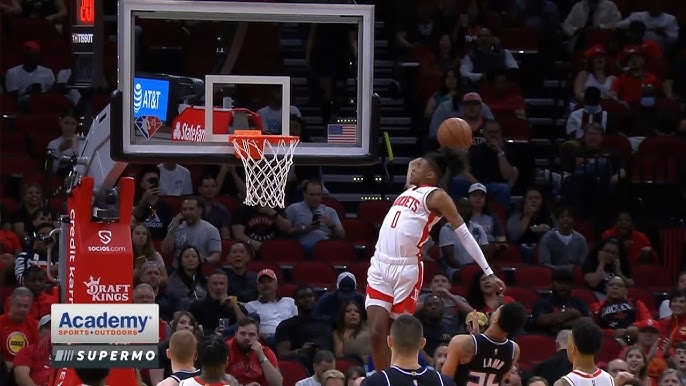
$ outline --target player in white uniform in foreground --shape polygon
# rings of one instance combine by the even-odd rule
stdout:
[[[568,357],[573,366],[573,371],[564,376],[555,382],[554,386],[615,386],[615,381],[610,374],[598,368],[595,363],[595,354],[601,349],[603,342],[603,333],[599,326],[590,318],[582,318],[575,323],[572,329],[572,333],[568,340],[567,349]]]
[[[391,320],[402,314],[414,313],[418,297],[422,287],[423,267],[421,260],[421,248],[427,240],[432,227],[443,217],[449,222],[461,241],[465,249],[484,272],[503,291],[504,283],[494,275],[479,246],[471,234],[458,212],[452,199],[440,186],[445,186],[452,176],[460,173],[464,170],[465,154],[457,150],[445,148],[425,155],[409,163],[407,181],[409,188],[397,198],[384,219],[368,273],[368,282],[366,304],[371,338],[373,366],[377,372],[390,367],[390,351],[386,343],[386,338],[390,333]]]

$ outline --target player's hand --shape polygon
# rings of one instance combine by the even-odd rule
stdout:
[[[251,350],[254,352],[260,357],[264,356],[264,353],[263,348],[260,342],[259,341],[255,341],[251,346]]]
[[[634,376],[632,373],[625,371],[621,371],[616,374],[614,378],[616,386],[623,386],[629,380],[634,378]]]
[[[503,295],[506,289],[506,286],[504,282],[494,274],[492,274],[487,277],[487,278],[496,289],[496,292]]]

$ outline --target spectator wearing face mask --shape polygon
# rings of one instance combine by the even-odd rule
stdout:
[[[596,87],[587,87],[584,92],[584,106],[572,112],[567,120],[566,131],[568,139],[580,140],[584,134],[583,128],[592,123],[598,123],[605,133],[607,130],[608,113],[602,109],[601,102],[601,90]]]
[[[338,275],[336,291],[326,293],[320,297],[315,307],[315,315],[323,317],[334,318],[343,304],[347,301],[356,301],[360,306],[364,306],[364,296],[356,291],[357,284],[356,277],[351,273],[346,271]]]

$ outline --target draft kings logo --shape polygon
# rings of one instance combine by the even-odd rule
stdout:
[[[131,285],[127,284],[101,284],[101,277],[95,278],[91,275],[88,281],[82,283],[86,286],[86,293],[91,296],[94,303],[109,302],[124,302],[129,301],[129,294],[131,291]]]
[[[51,338],[53,344],[63,343],[86,344],[109,344],[113,343],[126,344],[150,344],[159,342],[159,306],[155,304],[52,304],[51,309]]]

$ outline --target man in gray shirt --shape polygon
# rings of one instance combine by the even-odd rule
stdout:
[[[558,227],[551,230],[542,237],[539,243],[539,264],[548,266],[554,269],[565,268],[572,270],[577,266],[582,267],[588,254],[588,245],[585,237],[573,229],[575,216],[571,208],[567,207],[560,207],[556,213]]]
[[[167,235],[162,243],[162,251],[164,255],[169,255],[173,253],[175,257],[178,255],[183,247],[190,245],[195,247],[199,251],[202,262],[206,261],[215,264],[219,263],[221,256],[221,241],[219,230],[207,221],[201,219],[202,208],[197,197],[187,197],[182,204],[182,213],[175,216],[171,224]],[[174,260],[174,266],[178,265],[176,257]]]
[[[303,201],[290,205],[286,210],[287,217],[292,225],[290,235],[297,237],[298,241],[306,252],[310,254],[317,242],[334,238],[342,240],[345,236],[345,232],[336,211],[334,209],[321,204],[322,192],[322,185],[320,181],[310,180],[304,186],[304,197]]]

